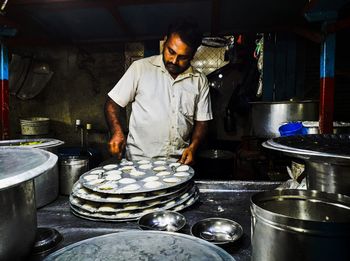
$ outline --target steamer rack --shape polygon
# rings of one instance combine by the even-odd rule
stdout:
[[[123,160],[119,163],[109,164],[95,168],[83,174],[80,178],[74,185],[69,199],[72,213],[77,216],[88,220],[118,222],[137,220],[141,216],[150,212],[162,210],[170,210],[179,211],[194,204],[199,197],[199,192],[193,181],[194,174],[194,170],[189,166],[164,160],[144,160],[135,162]]]

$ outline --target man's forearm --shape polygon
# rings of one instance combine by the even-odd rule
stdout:
[[[113,135],[117,133],[123,133],[123,130],[119,119],[120,117],[120,115],[121,107],[112,100],[109,97],[105,104],[105,116],[110,129],[111,135]]]
[[[193,152],[195,152],[204,139],[207,133],[208,126],[208,122],[206,121],[195,121],[194,129],[191,140],[191,143],[189,147]]]

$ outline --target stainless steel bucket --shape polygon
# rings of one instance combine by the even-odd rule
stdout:
[[[71,192],[74,184],[84,172],[88,171],[88,164],[89,160],[86,158],[79,157],[75,156],[69,156],[60,160],[60,193],[64,195],[69,195]]]
[[[254,194],[251,199],[251,228],[252,260],[266,261],[313,260],[338,260],[350,260],[350,250],[349,246],[350,238],[350,198],[344,195],[305,190],[277,190],[273,191],[265,192]]]
[[[350,161],[348,162],[344,161],[343,163],[334,161],[335,160],[326,162],[323,160],[310,159],[305,161],[305,166],[306,180],[308,189],[317,190],[332,193],[337,193],[346,195],[350,197]]]

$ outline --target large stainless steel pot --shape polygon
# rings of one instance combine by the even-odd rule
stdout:
[[[252,260],[271,261],[310,260],[350,260],[350,250],[349,246],[350,238],[350,198],[344,195],[305,190],[276,190],[274,191],[264,192],[253,195],[251,199],[251,224]]]
[[[59,176],[57,163],[54,167],[48,170],[44,173],[34,179],[36,205],[38,209],[39,208],[48,204],[56,199],[59,193]],[[57,154],[57,149],[65,142],[55,139],[45,138],[47,139],[26,139],[10,140],[6,140],[0,141],[0,147],[21,147],[38,148]]]
[[[30,252],[35,240],[37,224],[36,209],[33,179],[48,170],[54,167],[57,163],[57,156],[51,153],[45,151],[32,148],[0,148],[0,260],[25,260],[25,258]]]
[[[278,129],[283,123],[291,121],[317,121],[319,116],[318,111],[318,102],[316,101],[306,100],[308,101],[291,101],[269,102],[251,102],[251,123],[253,135],[263,138],[271,138],[280,136]]]
[[[330,160],[326,160],[323,158],[311,157],[305,161],[305,166],[306,180],[308,189],[317,190],[332,193],[338,193],[350,196],[350,160],[340,160],[334,159]]]

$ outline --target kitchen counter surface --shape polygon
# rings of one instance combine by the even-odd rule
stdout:
[[[237,222],[243,227],[244,234],[240,240],[223,247],[228,252],[237,260],[250,260],[251,256],[250,231],[250,197],[255,193],[276,188],[281,182],[245,181],[195,181],[200,191],[200,199],[192,206],[180,212],[186,217],[187,223],[180,233],[190,234],[190,227],[198,221],[205,218],[214,217],[228,218]],[[75,216],[70,212],[68,196],[60,196],[57,200],[50,204],[39,209],[37,214],[38,220],[38,227],[47,227],[54,228],[62,234],[64,239],[55,249],[47,253],[40,255],[33,255],[28,259],[31,261],[43,260],[45,256],[54,251],[70,244],[89,238],[130,229],[139,229],[136,221],[116,223],[108,222],[98,222],[86,220]]]

